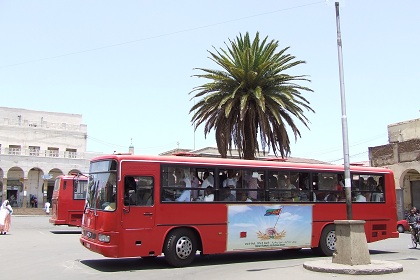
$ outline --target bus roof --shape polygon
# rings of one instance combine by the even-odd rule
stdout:
[[[118,161],[132,161],[151,162],[167,164],[187,164],[211,166],[221,166],[219,165],[231,166],[255,168],[255,167],[262,168],[278,168],[307,170],[316,169],[330,171],[344,171],[344,165],[324,164],[300,163],[284,161],[285,160],[254,160],[232,159],[205,157],[177,156],[165,156],[143,155],[119,154],[111,154],[109,155],[102,155],[94,158],[90,161],[92,162],[109,159],[114,159]],[[392,173],[392,170],[384,167],[371,167],[351,165],[350,168],[351,171],[385,173]]]

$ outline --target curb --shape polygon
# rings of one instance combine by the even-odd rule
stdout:
[[[318,261],[305,262],[302,266],[306,269],[317,272],[336,273],[340,274],[361,275],[375,275],[402,272],[403,268],[401,264],[393,262],[387,261],[376,261],[372,260],[371,264],[363,265],[349,265],[333,263],[332,264],[332,260],[316,260]]]

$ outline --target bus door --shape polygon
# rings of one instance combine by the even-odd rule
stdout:
[[[124,176],[124,198],[122,216],[122,226],[124,229],[139,230],[145,230],[153,228],[155,221],[154,195],[155,187],[155,181],[153,176],[144,176],[140,175],[138,176]]]

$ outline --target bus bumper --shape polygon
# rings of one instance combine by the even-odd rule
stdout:
[[[83,238],[80,238],[80,241],[83,246],[91,251],[98,253],[106,257],[109,257],[114,258],[118,257],[118,246],[116,245],[102,244],[94,243]]]
[[[391,233],[391,238],[399,238],[399,232],[397,231]]]
[[[66,225],[66,221],[65,220],[61,220],[50,218],[49,221],[51,224],[58,225]]]

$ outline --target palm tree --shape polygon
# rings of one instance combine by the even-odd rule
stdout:
[[[272,149],[276,156],[278,150],[282,157],[288,156],[290,152],[290,142],[287,130],[290,128],[294,135],[296,141],[301,135],[299,130],[295,123],[294,118],[301,121],[308,128],[308,120],[304,114],[304,109],[314,112],[307,99],[302,96],[301,91],[312,92],[310,88],[298,85],[295,81],[311,81],[304,76],[294,76],[284,73],[288,69],[306,62],[295,59],[294,55],[286,54],[288,47],[276,52],[278,41],[267,41],[267,37],[261,41],[258,32],[252,42],[247,31],[246,36],[239,35],[234,42],[229,39],[230,47],[226,43],[227,50],[214,48],[214,52],[209,51],[212,60],[224,70],[213,70],[201,68],[194,68],[205,73],[193,76],[207,79],[212,81],[194,88],[190,93],[195,93],[194,98],[202,98],[189,110],[193,114],[192,121],[196,130],[202,123],[206,123],[204,131],[205,137],[214,128],[218,150],[222,157],[227,157],[227,152],[231,150],[233,145],[239,151],[239,156],[245,159],[255,159],[255,155],[261,148],[263,151]],[[257,143],[259,137],[261,142]]]

